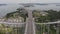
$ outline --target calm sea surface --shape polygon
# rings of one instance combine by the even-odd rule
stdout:
[[[24,6],[21,5],[13,4],[9,4],[5,6],[0,6],[0,17],[2,17],[6,15],[6,14],[11,12],[16,11],[17,8],[22,7]],[[55,4],[52,4],[48,5],[35,5],[34,7],[30,7],[28,8],[34,9],[43,10],[47,10],[51,9],[56,10],[60,10],[60,6],[56,6]]]

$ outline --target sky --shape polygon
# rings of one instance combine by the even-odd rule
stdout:
[[[0,3],[59,3],[60,1],[60,0],[0,0]]]

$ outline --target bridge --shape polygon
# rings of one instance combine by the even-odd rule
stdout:
[[[28,10],[28,20],[27,18],[25,23],[16,23],[4,22],[0,22],[0,24],[5,24],[6,26],[17,27],[21,27],[19,26],[23,27],[21,26],[25,24],[25,29],[24,34],[36,34],[36,24],[38,25],[43,24],[41,25],[48,25],[48,30],[47,34],[51,34],[49,33],[50,29],[51,28],[49,28],[51,24],[56,24],[60,24],[60,21],[52,22],[44,23],[35,23],[33,20],[32,11],[30,10]],[[56,30],[56,34],[59,34],[59,29],[58,28],[60,27],[57,27]],[[39,27],[41,27],[41,31],[43,31],[42,26]],[[41,32],[41,34],[45,34],[43,33]],[[45,27],[46,26],[44,26],[44,27]],[[18,33],[17,32],[17,34],[18,34]],[[60,25],[59,25],[59,26],[60,26]]]

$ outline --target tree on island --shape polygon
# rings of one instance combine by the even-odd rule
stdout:
[[[26,21],[26,19],[28,16],[28,15],[27,11],[23,8],[18,8],[16,11],[9,13],[8,12],[4,18],[8,19],[9,18],[17,18],[21,17],[25,19],[23,20]]]

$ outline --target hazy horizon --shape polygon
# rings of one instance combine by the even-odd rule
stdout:
[[[3,3],[8,3],[6,4],[13,3],[11,4],[16,3],[60,3],[60,0],[0,0],[0,4]]]

